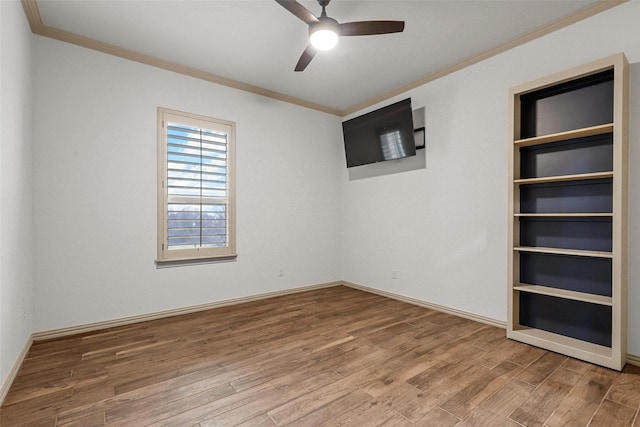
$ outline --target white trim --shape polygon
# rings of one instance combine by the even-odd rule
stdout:
[[[342,284],[349,287],[367,292],[376,294],[404,302],[450,314],[493,326],[506,329],[506,322],[482,316],[472,313],[447,307],[417,299],[365,286],[349,282],[343,281]]]
[[[626,361],[628,364],[640,367],[640,356],[633,355],[629,354],[627,354],[626,359]]]
[[[8,374],[4,380],[0,385],[0,406],[3,404],[4,400],[10,389],[23,364],[27,356],[33,342],[33,333],[28,339],[25,344],[22,350],[16,359],[11,369]]]
[[[341,285],[343,282],[336,281],[290,289],[214,302],[193,306],[162,311],[92,323],[45,331],[35,332],[32,336],[34,342],[63,337],[78,334],[90,332],[142,322],[198,312],[231,305],[235,305],[270,298]]]

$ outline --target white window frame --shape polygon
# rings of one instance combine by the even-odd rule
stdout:
[[[157,188],[158,196],[158,226],[157,263],[169,262],[229,258],[237,257],[236,250],[235,215],[236,215],[235,198],[235,123],[230,121],[158,107],[158,184]],[[168,147],[167,126],[168,122],[227,134],[226,167],[227,193],[226,197],[174,196],[169,196],[167,182],[168,170]],[[169,249],[168,238],[168,214],[169,204],[175,202],[175,198],[183,198],[184,202],[193,201],[198,204],[203,200],[213,201],[226,204],[227,233],[226,246],[222,247],[197,247],[186,249]]]

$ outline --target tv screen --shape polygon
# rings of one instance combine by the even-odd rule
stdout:
[[[343,135],[345,148],[347,167],[352,167],[412,156],[416,155],[411,99],[409,98],[377,110],[343,122]]]

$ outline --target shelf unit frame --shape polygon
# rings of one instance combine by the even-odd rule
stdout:
[[[509,90],[509,110],[511,114],[508,132],[508,231],[507,300],[508,306],[507,337],[513,339],[613,369],[621,371],[626,362],[627,348],[627,319],[628,231],[627,227],[628,195],[628,104],[629,82],[628,61],[621,53],[514,87]],[[521,96],[598,73],[613,69],[613,122],[600,125],[528,138],[520,138],[521,108]],[[611,347],[605,346],[520,324],[520,293],[540,294],[552,297],[611,307]],[[613,139],[613,171],[520,179],[520,148],[610,133]],[[520,256],[522,252],[610,258],[612,267],[611,276],[611,297],[566,290],[545,286],[520,283]],[[568,181],[597,179],[612,178],[612,213],[520,213],[520,189],[521,185]],[[612,222],[612,252],[587,251],[537,247],[521,247],[520,242],[520,218],[537,218],[547,218],[610,217]]]

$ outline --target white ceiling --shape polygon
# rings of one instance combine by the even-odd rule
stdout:
[[[327,14],[340,22],[366,20],[405,20],[405,32],[396,34],[342,38],[335,50],[318,53],[304,72],[295,73],[293,69],[307,42],[308,26],[273,0],[72,0],[38,0],[37,5],[44,25],[217,75],[345,112],[468,59],[472,58],[593,5],[598,0],[481,0],[371,1],[333,0],[327,8]],[[321,10],[315,0],[301,0],[301,4],[318,16]]]

